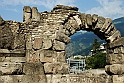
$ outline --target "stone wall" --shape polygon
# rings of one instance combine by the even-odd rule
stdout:
[[[4,21],[1,16],[0,19],[0,68],[0,79],[1,83],[55,83],[78,83],[82,82],[87,83],[123,83],[123,72],[124,74],[123,65],[123,42],[124,38],[123,37],[122,38],[120,33],[115,27],[112,23],[112,20],[109,18],[105,18],[101,16],[99,16],[95,14],[92,15],[79,12],[77,7],[58,5],[56,6],[50,11],[52,12],[43,11],[45,12],[38,12],[38,9],[35,7],[32,8],[26,5],[23,9],[23,22],[8,21]],[[74,75],[69,75],[69,66],[66,62],[65,47],[70,41],[70,36],[74,34],[75,32],[81,30],[91,31],[95,33],[99,38],[103,39],[107,42],[106,46],[107,52],[107,64],[105,68],[105,70],[110,76],[103,78],[102,76],[99,78],[103,80],[96,79],[99,77],[90,76],[92,77],[81,76],[79,74],[78,76]],[[79,80],[80,78],[80,81],[75,82],[75,80]],[[99,80],[98,82],[92,80]],[[69,80],[73,80],[73,81],[74,82],[70,81]],[[64,78],[66,77],[67,79]]]

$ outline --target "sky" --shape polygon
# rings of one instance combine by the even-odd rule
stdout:
[[[52,10],[55,5],[59,4],[63,5],[74,6],[78,7],[80,12],[88,14],[98,14],[99,16],[108,17],[112,19],[121,18],[119,17],[124,17],[124,0],[0,0],[0,17],[1,15],[4,20],[13,20],[17,21],[22,22],[23,18],[23,7],[26,6],[37,7],[39,12],[48,11],[48,12]]]

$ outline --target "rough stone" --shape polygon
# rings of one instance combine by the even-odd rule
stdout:
[[[92,22],[95,23],[96,23],[98,19],[98,15],[94,14],[92,16]]]
[[[43,64],[41,63],[24,63],[23,72],[24,74],[29,75],[44,75]]]
[[[50,39],[43,39],[43,44],[42,48],[45,49],[50,49],[52,46],[52,40]]]
[[[103,32],[105,32],[108,28],[109,26],[112,22],[113,21],[109,18],[107,18],[106,17],[105,22],[103,26],[100,31]]]
[[[33,46],[34,49],[41,49],[42,47],[42,39],[40,38],[35,38]]]
[[[3,18],[0,16],[0,24],[1,26],[4,22]]]
[[[105,18],[101,16],[99,16],[98,19],[98,21],[94,29],[93,27],[93,30],[99,29],[100,31],[101,29],[102,28],[104,23],[105,23]]]
[[[76,7],[70,6],[58,5],[54,7],[53,10],[61,9],[68,10],[73,10],[78,11],[78,8]]]
[[[68,74],[69,73],[69,69],[70,69],[68,64],[66,63],[62,63],[58,62],[56,63],[45,63],[44,65],[44,69],[46,74],[51,74],[49,73],[54,74]]]
[[[113,75],[112,78],[112,82],[110,83],[124,83],[124,76],[122,75]]]
[[[124,37],[120,37],[122,38],[119,38],[113,42],[109,43],[108,43],[107,47],[108,49],[111,48],[122,46],[124,43]]]
[[[17,62],[22,63],[26,62],[26,57],[0,57],[0,62]]]
[[[32,19],[35,21],[40,21],[41,17],[40,13],[38,11],[37,7],[33,7],[32,10]]]
[[[117,30],[113,35],[108,38],[107,37],[107,41],[108,41],[112,42],[121,37],[121,35],[119,31]]]
[[[106,60],[107,64],[123,64],[124,62],[124,54],[107,54]]]
[[[32,15],[31,16],[32,11],[30,7],[31,6],[24,6],[23,11],[23,22],[27,22],[31,19]]]
[[[44,75],[3,75],[5,76],[0,76],[0,83],[47,83],[46,78],[46,76]]]
[[[108,74],[112,75],[111,74],[115,75],[119,75],[124,74],[124,65],[122,64],[115,64],[111,65],[107,65],[105,66],[105,70]]]
[[[52,50],[39,50],[38,54],[39,52],[38,56],[39,55],[41,63],[42,62],[53,62],[54,60],[54,56],[57,56],[57,52],[56,52]]]
[[[92,19],[91,14],[86,14],[86,19],[87,17],[86,22],[88,25],[92,25]]]
[[[0,70],[2,75],[15,75],[22,74],[22,63],[16,63],[12,62],[14,63],[10,62],[0,62]]]
[[[62,50],[60,51],[65,50],[65,43],[55,40],[54,39],[53,49],[56,50]]]
[[[55,36],[56,34],[56,38],[55,39],[63,42],[68,43],[70,42],[70,38],[66,35],[65,34],[58,31],[56,31]]]

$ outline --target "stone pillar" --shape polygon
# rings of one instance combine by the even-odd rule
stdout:
[[[24,6],[23,11],[23,22],[29,22],[27,21],[31,20],[32,15],[32,11],[30,7],[31,6]]]
[[[37,7],[33,7],[32,10],[32,20],[35,21],[40,21],[41,17],[40,13],[38,11]]]

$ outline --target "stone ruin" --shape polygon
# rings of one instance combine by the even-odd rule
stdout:
[[[38,12],[38,9],[35,7],[32,8],[26,5],[23,9],[23,22],[19,22],[8,20],[3,20],[1,16],[0,18],[0,83],[124,83],[124,38],[123,36],[122,38],[120,33],[115,27],[112,23],[112,20],[109,18],[105,18],[101,16],[99,16],[95,14],[92,15],[79,12],[77,7],[59,5],[55,6],[51,12],[43,11],[45,12]],[[66,62],[65,47],[70,41],[70,36],[80,30],[93,31],[98,37],[105,40],[107,44],[106,45],[107,54],[105,71],[107,72],[108,76],[95,76],[73,75],[69,74],[69,70],[70,68],[69,66]]]

